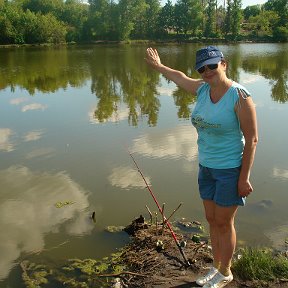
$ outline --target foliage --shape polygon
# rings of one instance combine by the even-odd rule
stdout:
[[[274,255],[271,250],[263,249],[250,248],[246,248],[241,251],[241,258],[234,263],[233,268],[234,272],[243,280],[256,280],[269,281],[284,278],[288,279],[288,260],[285,256],[281,255]]]
[[[160,29],[162,32],[163,33],[170,31],[174,28],[174,7],[172,4],[171,0],[168,0],[166,4],[164,6],[160,11],[158,19],[158,25]]]
[[[215,14],[216,8],[216,0],[208,0],[208,5],[205,12],[206,12],[206,23],[205,27],[204,34],[206,37],[213,37],[215,36],[215,32],[216,26],[215,28],[216,18],[216,12]]]
[[[242,1],[240,0],[233,0],[233,3],[231,13],[232,17],[231,30],[232,34],[234,37],[235,39],[238,35],[240,30],[240,26],[242,18],[242,13],[241,9]]]
[[[260,14],[261,10],[261,5],[253,5],[251,6],[247,6],[243,11],[243,15],[245,20],[247,20],[252,16],[256,16]]]
[[[277,14],[278,13],[276,13],[272,11],[267,11],[263,10],[265,11],[261,11],[259,15],[255,16],[251,16],[249,19],[250,30],[255,31],[256,35],[272,35],[273,28],[274,28],[276,23],[277,23],[279,18]]]
[[[244,35],[246,39],[261,40],[265,39],[286,42],[288,38],[288,7],[287,0],[268,0],[265,4],[249,6],[242,10],[242,0],[227,0],[227,6],[222,6],[222,1],[214,0],[179,0],[173,5],[171,0],[167,0],[164,6],[160,7],[160,0],[90,0],[86,3],[80,0],[14,0],[8,1],[0,0],[0,44],[52,43],[94,41],[122,41],[167,38],[184,39],[194,39],[203,35],[207,38],[218,38],[224,35],[227,40],[240,40]]]
[[[202,22],[203,18],[203,11],[201,4],[199,0],[178,0],[175,6],[175,24],[176,31],[180,32],[184,32],[186,36],[190,30],[192,35],[193,36],[195,35],[197,30],[200,26]]]

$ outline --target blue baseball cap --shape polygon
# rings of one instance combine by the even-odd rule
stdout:
[[[216,47],[214,46],[208,46],[198,50],[196,53],[196,61],[195,70],[197,70],[202,67],[206,65],[212,64],[216,64],[220,62],[224,57],[223,53]]]

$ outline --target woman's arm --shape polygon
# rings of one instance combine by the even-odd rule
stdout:
[[[195,95],[198,88],[203,82],[203,80],[201,79],[193,79],[187,76],[182,72],[171,68],[162,64],[159,56],[157,50],[152,48],[148,48],[146,51],[146,56],[145,60],[152,68],[156,70],[162,74],[167,78],[172,81],[180,87],[189,92],[190,92]]]
[[[239,118],[241,130],[242,130],[245,140],[245,144],[243,152],[242,165],[240,174],[238,182],[238,192],[240,196],[244,197],[249,195],[253,190],[253,188],[250,182],[250,173],[254,160],[258,138],[257,126],[256,111],[255,106],[251,97],[247,97],[242,91],[239,91],[239,102],[237,106],[237,113]]]

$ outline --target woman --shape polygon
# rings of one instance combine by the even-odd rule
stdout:
[[[196,127],[198,134],[199,171],[198,180],[200,195],[203,201],[206,218],[209,224],[213,258],[213,266],[206,275],[196,280],[196,283],[206,288],[210,287],[217,288],[225,286],[234,279],[230,267],[236,244],[236,234],[234,226],[234,220],[238,207],[245,205],[245,199],[253,190],[250,180],[250,173],[254,158],[258,139],[255,107],[249,93],[244,87],[228,78],[226,74],[227,64],[221,51],[216,46],[208,46],[197,51],[195,67],[202,79],[192,79],[180,71],[172,69],[162,64],[156,49],[147,48],[145,61],[153,68],[185,90],[197,96],[197,101],[192,113],[192,124]]]

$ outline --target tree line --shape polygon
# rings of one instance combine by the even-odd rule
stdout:
[[[89,0],[85,2],[78,0],[0,0],[0,44],[21,44],[81,42],[143,40],[201,40],[205,39],[246,40],[280,41],[287,42],[288,36],[288,7],[287,0],[268,0],[265,4],[248,6],[242,10],[242,0],[228,0],[224,1],[214,0],[179,0],[174,4],[168,0],[164,6],[160,6],[160,0],[105,0]]]

